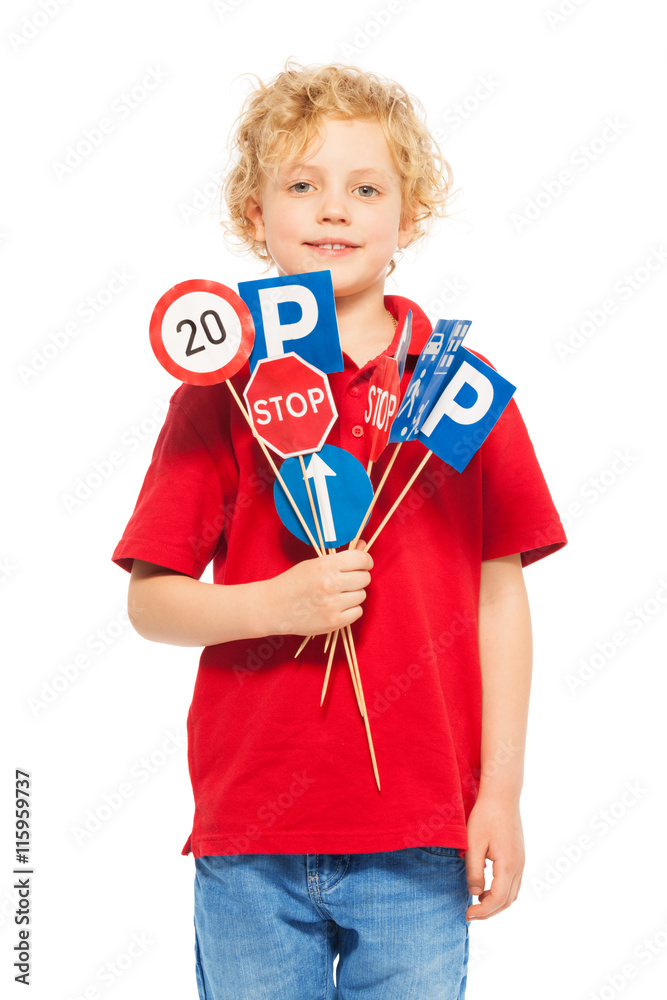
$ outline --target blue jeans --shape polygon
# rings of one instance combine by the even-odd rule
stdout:
[[[386,852],[353,854],[265,854],[205,856],[195,859],[195,949],[197,982],[200,1000],[354,1000],[464,1000],[468,958],[468,924],[464,914],[473,900],[467,889],[465,862],[454,847],[417,847]],[[333,974],[334,957],[338,956],[336,983]]]

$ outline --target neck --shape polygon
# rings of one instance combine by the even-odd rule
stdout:
[[[346,296],[336,299],[336,309],[341,346],[342,350],[360,367],[383,352],[393,340],[395,328],[392,316],[384,307],[384,291],[380,288],[375,296]]]

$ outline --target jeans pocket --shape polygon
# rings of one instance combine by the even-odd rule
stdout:
[[[459,853],[459,849],[457,848],[442,846],[420,846],[415,849],[446,857],[451,857],[463,861]]]

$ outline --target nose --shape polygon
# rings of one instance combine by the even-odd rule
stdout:
[[[321,222],[330,222],[348,224],[350,220],[350,209],[347,197],[341,190],[325,189],[323,192],[318,215]]]

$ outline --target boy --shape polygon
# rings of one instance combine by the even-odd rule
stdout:
[[[565,535],[513,400],[462,475],[433,457],[375,544],[372,556],[361,547],[315,558],[282,526],[272,502],[273,474],[225,385],[177,389],[133,515],[112,558],[131,573],[128,607],[134,628],[148,640],[204,647],[188,717],[189,765],[195,799],[194,826],[182,853],[194,853],[197,980],[200,997],[210,999],[341,997],[463,1000],[466,984],[469,920],[498,913],[517,898],[525,858],[519,808],[531,667],[530,619],[521,567],[565,545]],[[328,375],[339,415],[328,439],[368,464],[364,415],[369,380],[382,353],[394,354],[408,308],[413,310],[413,331],[401,392],[432,329],[419,305],[383,292],[395,251],[415,241],[446,200],[450,176],[406,92],[395,83],[348,67],[288,67],[249,96],[237,127],[238,162],[224,185],[233,230],[247,248],[274,264],[280,275],[325,269],[331,270],[345,371]],[[300,637],[322,635],[359,620],[354,636],[382,787],[378,792],[347,666],[338,654],[323,708],[320,697],[326,659],[321,639],[312,638],[296,661]],[[367,528],[374,531],[425,453],[420,442],[403,445]],[[494,861],[492,887],[484,891],[485,858]],[[250,376],[247,365],[232,379],[239,394]],[[388,461],[387,449],[372,470],[376,485]],[[212,559],[214,584],[198,580]],[[330,977],[334,956],[339,955],[337,984]]]

